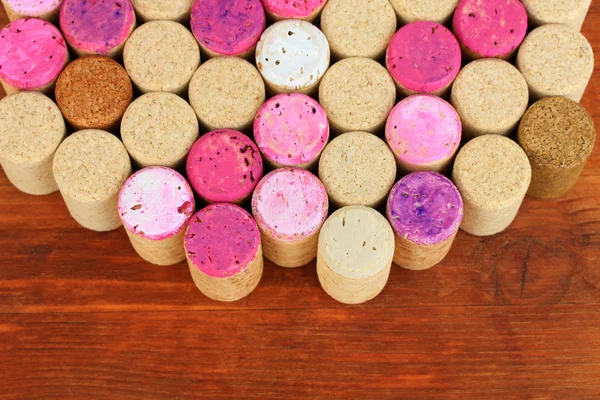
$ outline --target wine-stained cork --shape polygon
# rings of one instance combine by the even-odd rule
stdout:
[[[527,111],[520,124],[518,134],[518,142],[528,156],[532,169],[532,181],[527,195],[543,199],[551,199],[559,197],[568,192],[577,182],[594,148],[596,133],[594,123],[589,113],[579,103],[560,97],[550,97],[538,101]]]
[[[562,24],[567,25],[576,30],[580,31],[587,15],[592,0],[522,0],[529,16],[529,22],[531,26],[536,27],[546,24]]]
[[[247,296],[256,288],[261,278],[263,270],[263,258],[260,233],[256,223],[248,213],[240,207],[230,204],[214,204],[203,209],[193,216],[186,231],[184,241],[187,259],[193,281],[202,293],[213,300],[228,302],[235,301]]]
[[[131,173],[132,169],[129,157],[125,148],[119,139],[110,133],[99,130],[91,129],[76,132],[63,141],[57,150],[54,158],[53,173],[62,196],[72,217],[81,225],[88,229],[101,232],[117,229],[121,224],[117,207],[119,191]]]
[[[54,22],[58,21],[62,0],[2,0],[3,6],[10,21],[14,21],[18,19],[32,17]]]
[[[276,169],[264,177],[259,183],[254,192],[252,200],[252,212],[256,220],[261,233],[264,256],[280,267],[293,268],[303,266],[316,258],[319,232],[328,214],[328,199],[326,191],[323,185],[315,175],[303,169],[291,168]]]
[[[425,21],[417,21],[404,26],[394,35],[387,49],[386,62],[387,68],[394,80],[399,91],[404,95],[410,95],[420,93],[425,93],[440,96],[445,96],[450,88],[461,67],[461,52],[459,44],[453,34],[445,27],[435,22]]]
[[[485,135],[472,140],[461,149],[455,161],[452,178],[462,196],[464,203],[464,213],[461,229],[473,235],[480,236],[488,236],[504,231],[512,222],[516,216],[528,189],[531,179],[531,167],[527,156],[517,143],[503,136],[495,135]]]
[[[23,92],[6,97],[0,101],[0,163],[10,182],[20,190],[28,194],[39,195],[48,194],[58,190],[52,171],[53,158],[57,148],[66,135],[66,129],[64,120],[56,104],[43,94],[31,92]]]
[[[548,24],[535,29],[525,38],[517,57],[517,66],[527,81],[532,99],[555,96],[561,96],[579,102],[588,84],[594,69],[594,54],[592,48],[586,38],[579,32],[565,25],[555,24]]]
[[[187,155],[193,144],[199,138],[199,124],[193,109],[185,100],[174,94],[165,92],[154,92],[143,95],[130,104],[123,116],[121,124],[121,137],[126,148],[137,165],[142,167],[155,166],[163,166],[171,168],[177,168],[183,165]]]
[[[342,60],[333,65],[324,76],[319,89],[319,101],[327,114],[332,131],[336,134],[354,131],[364,131],[372,133],[382,131],[389,113],[395,104],[396,92],[393,81],[389,74],[380,64],[370,59],[357,57]]]
[[[353,57],[365,57],[375,59],[382,58],[389,42],[396,31],[397,19],[393,8],[387,0],[329,0],[323,11],[321,18],[321,28],[330,45],[332,56],[337,59]]]
[[[157,91],[169,92],[180,95],[184,94],[194,73],[200,64],[200,54],[198,45],[192,34],[182,24],[172,21],[151,21],[141,26],[133,32],[125,47],[123,56],[124,60],[124,65],[133,82],[142,93]]]
[[[132,0],[133,6],[139,18],[144,22],[156,20],[170,20],[182,23],[186,22],[190,17],[191,8],[194,0],[171,0],[167,2],[163,0]]]
[[[496,59],[482,59],[470,63],[461,70],[453,86],[450,99],[452,104],[458,112],[462,121],[464,137],[471,138],[488,134],[497,134],[506,136],[514,133],[521,118],[528,106],[529,94],[527,83],[521,73],[512,65],[505,61]]]
[[[362,206],[352,206],[340,209],[331,215],[326,221],[321,230],[319,237],[317,263],[317,271],[320,283],[325,292],[337,301],[347,304],[359,304],[375,298],[384,288],[389,277],[394,251],[394,234],[388,221],[379,213],[373,209]]]
[[[318,102],[306,95],[298,93],[277,95],[266,102],[259,110],[254,121],[254,137],[265,160],[275,168],[286,167],[295,167],[311,169],[317,165],[319,158],[329,139],[329,125],[326,114]]]
[[[289,19],[298,19],[310,22],[315,21],[319,16],[327,1],[328,0],[295,0],[291,1],[287,0],[262,0],[267,16],[274,21],[279,21]]]
[[[395,234],[395,244],[394,263],[406,269],[413,270],[426,270],[440,263],[450,251],[463,217],[463,202],[458,190],[449,179],[436,172],[423,171],[409,174],[400,180],[392,190],[387,203],[387,215]]]
[[[133,90],[131,82],[124,68],[114,60],[103,56],[87,56],[78,59],[69,64],[57,79],[55,94],[57,103],[66,120],[77,130],[88,129],[99,129],[111,131],[118,130],[121,119],[133,97]]]
[[[190,82],[189,95],[190,102],[202,124],[209,130],[213,130],[225,128],[245,131],[251,128],[255,115],[266,98],[265,86],[260,74],[254,66],[246,60],[236,57],[219,57],[212,59],[200,66]]]
[[[191,188],[185,179],[177,172],[169,168],[156,166],[142,169],[131,176],[124,184],[119,194],[118,203],[119,215],[134,249],[144,260],[157,265],[171,265],[176,264],[186,259],[183,241],[186,227],[195,210],[194,196]]]
[[[0,81],[6,93],[10,95],[19,91],[37,91],[48,94],[52,90],[59,75],[70,59],[66,44],[60,31],[49,22],[34,18],[19,19],[5,26],[0,32]]]
[[[319,165],[319,176],[325,187],[333,206],[340,207],[355,205],[361,205],[375,207],[383,203],[393,186],[396,176],[396,164],[393,154],[384,141],[374,135],[364,132],[349,132],[338,137],[329,143],[322,154]]]
[[[394,8],[401,24],[408,24],[417,21],[431,21],[446,25],[450,20],[457,5],[459,0],[390,0],[391,4]]]
[[[400,169],[406,172],[413,172],[423,170],[442,172],[448,171],[461,142],[462,126],[459,115],[451,105],[441,98],[429,95],[416,95],[408,97],[397,104],[390,114],[386,126],[386,141],[393,153]]]
[[[201,198],[210,203],[216,203],[223,202],[240,204],[250,197],[254,189],[262,177],[263,171],[262,159],[258,149],[250,138],[238,131],[227,129],[223,129],[207,133],[198,139],[188,155],[186,167],[188,178],[194,190],[199,194]]]
[[[330,49],[327,39],[317,27],[308,22],[299,20],[286,20],[278,22],[267,28],[261,37],[256,48],[256,63],[270,91],[276,94],[298,92],[310,95],[316,91],[322,78],[330,64]]]

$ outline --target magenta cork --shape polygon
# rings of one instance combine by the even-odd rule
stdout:
[[[277,20],[290,19],[300,19],[309,21],[313,21],[319,14],[328,0],[262,0],[262,2],[268,15]]]

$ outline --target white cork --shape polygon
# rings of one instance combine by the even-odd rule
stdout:
[[[576,30],[580,31],[587,15],[592,0],[522,0],[529,17],[529,22],[532,27],[536,27],[546,24],[562,24],[567,25]]]
[[[394,9],[401,24],[406,24],[417,21],[433,21],[441,24],[445,24],[449,22],[458,4],[459,0],[389,0]]]
[[[164,20],[170,20],[183,23],[189,19],[193,0],[171,0],[167,1],[161,0],[131,0],[138,17],[143,21]]]

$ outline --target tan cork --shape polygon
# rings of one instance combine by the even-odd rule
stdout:
[[[445,25],[449,23],[454,11],[458,4],[459,0],[389,0],[396,12],[399,21],[402,25],[417,21],[433,21]]]
[[[160,0],[131,0],[136,13],[141,21],[146,22],[156,20],[170,20],[183,23],[189,20],[193,0],[172,0],[168,1]]]
[[[134,249],[140,257],[152,264],[163,266],[168,266],[177,264],[186,259],[185,250],[183,243],[185,232],[185,228],[174,236],[160,240],[151,240],[132,232],[128,229],[125,229]]]
[[[592,0],[522,0],[529,17],[529,23],[531,27],[536,27],[547,24],[562,24],[567,25],[576,30],[580,31],[587,15]]]
[[[395,238],[395,249],[393,263],[405,269],[419,271],[426,270],[440,263],[448,254],[454,242],[457,232],[455,232],[452,236],[443,241],[438,243],[425,245],[416,243],[397,233],[394,234]]]
[[[259,226],[262,244],[264,251],[264,256],[278,266],[286,268],[295,268],[304,266],[315,259],[318,242],[319,230],[304,238],[292,241],[288,240],[283,240],[277,237],[267,230]]]
[[[33,17],[41,19],[46,20],[53,23],[58,26],[58,21],[61,7],[59,6],[54,9],[54,10],[44,14],[36,15],[31,15],[21,14],[16,11],[11,7],[9,3],[4,0],[2,0],[2,4],[5,10],[7,16],[10,22],[23,18]],[[62,0],[55,0],[52,5],[63,2]]]

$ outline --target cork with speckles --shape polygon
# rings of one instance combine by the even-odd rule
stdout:
[[[287,19],[297,19],[309,22],[314,22],[320,15],[328,0],[262,0],[266,15],[273,21],[279,21]]]
[[[547,24],[562,24],[567,25],[576,30],[580,31],[587,15],[592,0],[521,0],[527,10],[530,25],[536,27]]]
[[[168,2],[163,0],[132,0],[133,6],[139,18],[145,22],[156,20],[170,20],[182,23],[186,22],[190,17],[191,8],[195,0],[169,0]]]
[[[1,0],[10,22],[23,18],[32,17],[50,21],[54,23],[58,22],[58,19],[62,3],[62,0]]]
[[[459,0],[390,0],[391,4],[394,8],[401,24],[406,24],[417,21],[431,21],[446,25],[450,20],[457,5]]]

